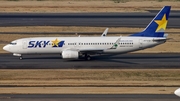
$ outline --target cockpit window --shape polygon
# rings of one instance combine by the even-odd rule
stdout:
[[[9,43],[12,45],[16,45],[18,43],[14,42]]]

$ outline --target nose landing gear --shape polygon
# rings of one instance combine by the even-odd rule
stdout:
[[[13,53],[13,56],[19,56],[19,59],[22,60],[23,59],[21,54],[15,53]]]

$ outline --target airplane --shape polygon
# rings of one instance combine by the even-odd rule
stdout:
[[[12,41],[11,43],[4,46],[3,49],[8,52],[13,53],[14,56],[19,56],[19,59],[24,59],[21,57],[25,54],[47,54],[54,53],[61,54],[63,59],[78,59],[82,57],[87,60],[90,60],[92,55],[103,54],[120,54],[141,50],[152,47],[165,43],[167,39],[167,35],[163,33],[165,33],[166,28],[168,21],[171,6],[164,6],[154,18],[147,26],[142,32],[136,33],[129,36],[123,36],[93,37],[39,37],[23,38]]]
[[[175,90],[174,94],[180,97],[180,88],[177,88],[179,89]]]

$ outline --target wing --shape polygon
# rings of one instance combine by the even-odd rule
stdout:
[[[116,42],[115,42],[111,48],[108,49],[116,49],[118,47],[118,43],[119,43],[121,38],[122,37],[118,38]]]
[[[88,49],[81,49],[78,51],[82,53],[95,54],[99,54],[103,53],[104,49],[100,49],[90,48]]]
[[[104,50],[111,49],[116,49],[118,47],[118,43],[119,43],[121,38],[122,37],[118,38],[114,44],[109,48],[103,48],[105,49],[101,48],[98,48],[100,49],[94,48],[84,49],[80,49],[79,52],[84,53],[103,53]]]
[[[119,43],[121,38],[122,37],[118,38],[112,46],[108,48],[107,47],[105,48],[89,47],[87,48],[79,48],[81,49],[75,48],[68,48],[63,51],[69,50],[76,51],[77,51],[81,53],[95,54],[99,54],[103,53],[103,51],[108,49],[108,50],[112,49],[116,49],[118,47],[118,43]]]

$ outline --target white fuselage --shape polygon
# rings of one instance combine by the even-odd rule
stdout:
[[[6,45],[3,49],[4,49],[12,53],[21,54],[34,54],[53,53],[62,53],[62,51],[67,50],[83,51],[83,50],[87,51],[98,50],[103,50],[102,53],[125,53],[143,49],[152,47],[165,42],[166,41],[155,41],[153,40],[157,38],[155,37],[121,37],[121,38],[116,49],[110,49],[119,37],[37,37],[35,38],[24,38],[13,41],[13,42],[17,44],[14,45],[10,44]],[[64,40],[64,43],[62,43],[57,47],[53,47],[54,43],[52,42],[57,39],[60,43],[61,41],[63,42]]]

